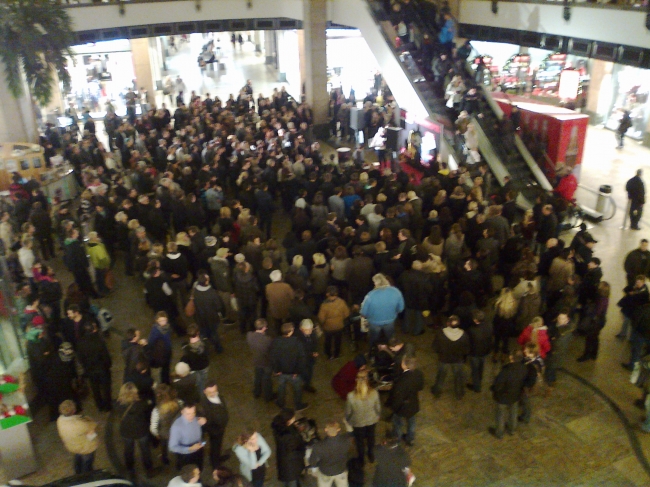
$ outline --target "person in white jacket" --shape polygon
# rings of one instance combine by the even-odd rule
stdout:
[[[261,434],[255,431],[250,431],[239,436],[237,443],[233,446],[233,450],[240,462],[240,474],[252,483],[253,487],[262,487],[263,485],[266,472],[266,463],[271,454],[271,449]]]
[[[173,478],[169,482],[167,487],[201,487],[202,485],[200,481],[201,472],[198,466],[194,464],[189,464],[182,467],[180,471],[180,475]]]
[[[34,276],[33,271],[33,267],[35,260],[35,255],[33,251],[33,240],[30,236],[25,236],[22,240],[22,245],[18,252],[18,257],[25,276],[31,280]]]

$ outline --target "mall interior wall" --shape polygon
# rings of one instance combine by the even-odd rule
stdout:
[[[15,142],[24,142],[37,143],[39,135],[37,128],[33,107],[28,97],[24,96],[18,99],[14,98],[10,92],[6,80],[6,75],[3,63],[0,61],[0,143]],[[27,88],[25,83],[25,92]]]

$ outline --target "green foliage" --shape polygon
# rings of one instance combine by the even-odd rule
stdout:
[[[53,0],[0,0],[0,61],[4,64],[8,87],[14,97],[19,99],[23,94],[22,69],[32,95],[40,105],[45,106],[51,99],[54,87],[54,72],[67,89],[70,79],[66,68],[66,55],[72,55],[71,47],[74,38],[71,20],[66,10]]]

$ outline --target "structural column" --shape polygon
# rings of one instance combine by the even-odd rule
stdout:
[[[160,70],[155,67],[159,65],[156,59],[152,59],[151,53],[151,49],[155,51],[157,47],[155,38],[130,39],[131,50],[137,89],[144,87],[149,93],[151,100],[155,100],[156,89],[156,85],[155,81]]]
[[[304,82],[306,99],[313,111],[315,125],[322,126],[327,124],[328,105],[327,78],[326,37],[327,13],[327,0],[303,0],[303,6],[304,50],[304,67],[305,77]]]
[[[23,95],[20,99],[16,99],[11,95],[6,82],[4,65],[0,61],[0,144],[8,142],[23,142],[38,143],[38,132],[34,108],[28,95]],[[25,85],[25,92],[27,88]]]

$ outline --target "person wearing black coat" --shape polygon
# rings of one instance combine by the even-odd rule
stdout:
[[[429,299],[433,292],[433,287],[429,278],[429,275],[422,271],[422,262],[416,259],[412,264],[412,268],[403,272],[399,278],[397,283],[399,288],[402,292],[405,302],[405,319],[403,322],[403,331],[412,335],[417,336],[424,333],[422,312],[430,309]]]
[[[439,362],[436,381],[430,390],[436,398],[440,397],[447,374],[450,368],[454,376],[454,389],[456,398],[460,399],[464,396],[465,388],[465,377],[464,364],[466,356],[470,353],[470,340],[467,334],[460,327],[460,321],[457,315],[453,315],[448,318],[446,327],[442,329],[437,330],[434,339],[433,346],[434,352],[438,353]]]
[[[284,487],[297,487],[299,484],[299,479],[305,466],[304,463],[305,443],[300,433],[295,425],[295,413],[293,409],[285,408],[278,414],[274,418],[271,425],[276,445],[276,462],[279,481],[284,482]]]
[[[472,325],[467,331],[470,343],[470,348],[469,359],[471,370],[472,383],[466,386],[475,392],[480,393],[481,389],[485,359],[492,352],[493,332],[493,324],[486,320],[484,311],[476,309],[473,313],[473,321]]]
[[[297,337],[294,336],[294,325],[291,323],[284,323],[281,327],[281,336],[274,339],[269,354],[272,371],[278,377],[277,406],[284,408],[285,403],[286,385],[287,381],[292,384],[294,401],[297,410],[305,409],[308,406],[302,402],[302,390],[303,384],[301,376],[305,369],[306,363],[304,347],[300,343]]]
[[[84,377],[89,380],[95,403],[99,411],[109,411],[112,409],[111,382],[111,368],[112,364],[111,357],[106,344],[95,323],[91,322],[86,322],[84,326],[84,334],[77,344],[77,356],[84,370]]]
[[[644,183],[641,177],[642,175],[642,170],[638,169],[634,177],[627,181],[625,188],[628,194],[629,203],[630,228],[636,230],[641,229],[638,225],[643,213],[643,207],[645,203],[645,188]]]
[[[542,207],[542,216],[537,228],[538,230],[536,240],[539,245],[545,245],[550,238],[557,238],[558,220],[554,212],[552,205],[547,204]]]
[[[536,381],[535,369],[527,366],[523,361],[523,354],[519,349],[511,353],[509,357],[509,362],[502,369],[495,379],[491,389],[497,406],[496,411],[496,428],[489,428],[490,433],[499,439],[502,438],[506,429],[506,420],[507,422],[507,432],[512,436],[517,426],[518,418],[518,404],[524,391],[524,387],[528,387]]]
[[[93,298],[99,298],[99,295],[96,291],[92,283],[88,270],[89,264],[85,249],[79,240],[79,233],[78,229],[74,228],[68,232],[68,238],[66,238],[64,245],[65,252],[63,260],[67,268],[73,273],[75,281],[83,292]]]
[[[245,262],[238,263],[233,273],[233,280],[234,294],[237,299],[239,328],[242,334],[254,330],[254,323],[257,316],[257,308],[259,299],[260,289],[257,279],[249,262]]]
[[[151,478],[153,471],[153,465],[149,437],[149,431],[151,408],[150,404],[146,401],[140,398],[136,386],[132,383],[125,383],[121,388],[117,402],[119,406],[118,413],[120,418],[119,431],[123,441],[123,446],[125,466],[130,477],[135,477],[135,445],[137,442],[140,448],[142,461],[147,471],[147,476]]]
[[[78,411],[82,409],[81,404],[74,388],[73,383],[78,379],[75,363],[75,353],[71,343],[64,342],[60,345],[58,350],[53,346],[44,352],[45,356],[44,364],[45,372],[44,376],[45,396],[48,402],[50,414],[50,421],[55,421],[58,417],[58,408],[61,403],[66,400],[73,400],[77,406]]]
[[[40,304],[51,308],[49,328],[51,334],[58,333],[61,321],[61,310],[62,288],[60,282],[55,278],[53,270],[51,267],[43,265],[41,269],[42,274],[42,278],[38,283],[38,292]]]
[[[221,320],[221,316],[225,313],[225,306],[219,294],[210,284],[210,278],[208,274],[205,270],[200,270],[198,274],[198,278],[192,291],[192,296],[195,306],[195,321],[199,328],[203,337],[211,341],[217,353],[223,353],[223,348],[220,339],[218,329]]]
[[[147,272],[150,277],[145,281],[146,302],[152,308],[154,312],[165,311],[168,316],[170,324],[174,330],[179,336],[183,336],[185,333],[178,323],[178,311],[173,298],[173,291],[170,282],[169,276],[160,270],[160,262],[156,260],[152,260],[148,265]]]
[[[103,200],[98,200],[95,204],[96,214],[95,212],[94,229],[101,238],[111,259],[112,264],[115,260],[115,248],[117,240],[116,222],[114,213],[106,204]]]
[[[33,209],[30,216],[30,221],[35,227],[34,237],[39,243],[40,248],[43,259],[46,260],[55,257],[54,241],[52,235],[52,221],[49,214],[40,201],[37,201],[32,205]]]
[[[419,392],[424,388],[424,377],[422,371],[416,368],[416,358],[412,355],[407,355],[402,359],[401,366],[403,371],[396,379],[390,392],[387,405],[393,412],[392,420],[394,433],[398,438],[402,437],[404,422],[406,423],[407,431],[403,437],[407,445],[412,446],[415,438],[416,414],[420,411],[419,400]]]
[[[229,412],[225,401],[223,397],[219,392],[217,384],[215,380],[209,380],[201,393],[201,398],[197,410],[197,415],[206,419],[206,423],[202,426],[203,431],[207,433],[210,440],[210,460],[213,470],[230,458],[229,454],[221,455],[223,440],[226,428],[229,421]]]

